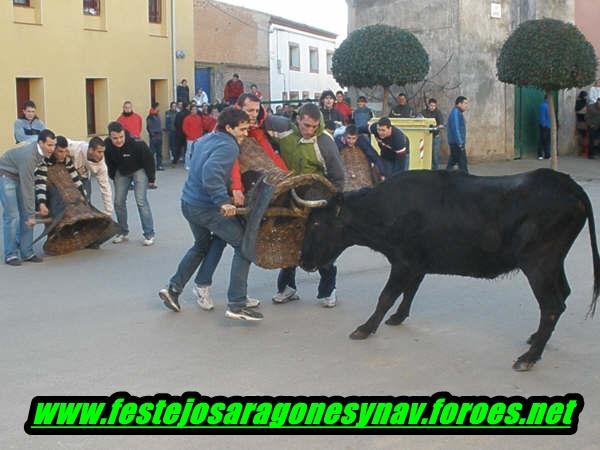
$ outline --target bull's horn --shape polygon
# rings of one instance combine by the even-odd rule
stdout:
[[[299,197],[295,190],[296,189],[291,189],[291,195],[293,199],[298,205],[303,206],[310,208],[322,208],[326,206],[328,202],[327,200],[305,200]]]

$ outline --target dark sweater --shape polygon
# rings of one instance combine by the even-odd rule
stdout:
[[[325,122],[332,121],[341,122],[345,121],[344,120],[341,114],[338,110],[333,108],[329,109],[321,108],[321,111]]]
[[[121,175],[128,176],[140,169],[144,169],[150,183],[155,183],[155,161],[153,155],[145,142],[140,140],[135,140],[127,135],[124,145],[119,148],[114,146],[108,137],[105,141],[105,158],[108,170],[109,178],[114,179],[117,169]]]
[[[371,125],[370,132],[374,137],[380,148],[381,152],[381,157],[386,160],[391,161],[398,159],[403,160],[409,152],[409,141],[406,135],[397,127],[392,127],[392,135],[386,138],[380,138],[377,132],[377,123]],[[404,153],[398,154],[396,152],[403,149],[407,151]]]
[[[440,110],[436,108],[434,111],[431,111],[427,108],[423,110],[421,114],[422,114],[424,118],[432,118],[436,120],[436,126],[443,125],[444,125],[444,119],[443,115]],[[439,130],[436,130],[433,134],[434,136],[438,136],[439,134]]]

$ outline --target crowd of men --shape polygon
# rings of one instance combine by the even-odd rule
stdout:
[[[179,296],[195,272],[193,292],[200,307],[207,310],[215,308],[210,293],[212,278],[227,243],[234,248],[229,285],[226,317],[241,320],[260,320],[264,317],[257,309],[261,302],[247,295],[247,280],[250,262],[240,250],[244,229],[235,212],[246,202],[238,159],[241,141],[254,138],[265,154],[282,170],[296,175],[314,173],[325,176],[339,192],[344,190],[347,171],[339,152],[346,148],[359,148],[379,175],[379,181],[408,170],[410,144],[405,134],[386,116],[369,125],[373,115],[364,97],[359,97],[354,111],[347,103],[342,92],[324,91],[319,104],[307,103],[301,106],[294,118],[269,113],[262,105],[256,89],[244,94],[227,87],[233,105],[220,110],[207,105],[201,91],[187,105],[184,82],[177,89],[178,98],[165,113],[163,126],[158,103],[152,103],[146,122],[150,145],[140,138],[143,122],[129,101],[124,102],[122,114],[107,126],[108,138],[93,137],[88,143],[57,136],[36,117],[33,101],[24,104],[23,117],[15,122],[15,140],[26,143],[6,152],[0,158],[0,199],[3,205],[4,261],[11,266],[43,261],[33,250],[33,228],[37,219],[53,215],[48,208],[47,173],[51,165],[64,164],[71,182],[90,201],[91,177],[96,179],[102,195],[104,214],[115,214],[120,231],[111,241],[116,244],[129,240],[129,231],[126,202],[129,190],[133,190],[143,231],[143,245],[150,246],[155,242],[154,222],[146,190],[156,188],[156,170],[162,170],[162,133],[166,131],[173,166],[183,157],[188,171],[181,198],[181,210],[194,236],[194,244],[183,257],[174,274],[159,295],[169,310],[180,311]],[[465,151],[466,130],[463,114],[468,104],[466,97],[459,97],[446,125],[451,149],[449,168],[455,163],[463,170],[467,170]],[[336,265],[332,263],[319,269],[320,276],[317,297],[326,308],[336,306]],[[273,303],[284,303],[299,299],[295,278],[296,266],[280,269]],[[422,114],[436,119],[435,140],[445,123],[435,100],[431,99]],[[393,114],[413,114],[400,101]],[[379,154],[371,145],[371,136],[380,147]],[[233,76],[234,86],[240,78]]]

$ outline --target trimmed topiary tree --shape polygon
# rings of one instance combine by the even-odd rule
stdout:
[[[359,88],[382,86],[384,90],[383,103],[383,115],[388,115],[388,107],[389,87],[394,84],[401,85],[422,81],[428,75],[430,64],[428,54],[419,41],[411,32],[400,28],[384,25],[372,25],[353,31],[334,52],[332,60],[332,73],[337,82],[342,86],[353,86]]]
[[[597,60],[594,49],[577,27],[572,24],[553,19],[538,19],[524,22],[511,34],[504,44],[497,59],[498,80],[519,86],[529,86],[538,88],[546,92],[551,123],[552,168],[556,170],[558,166],[557,151],[557,128],[553,91],[564,89],[587,86],[595,81]]]

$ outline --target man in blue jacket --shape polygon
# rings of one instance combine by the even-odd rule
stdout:
[[[242,226],[236,217],[236,208],[231,202],[228,192],[233,165],[239,154],[239,143],[247,136],[249,127],[249,117],[247,113],[239,109],[228,107],[219,116],[216,130],[195,142],[189,173],[182,192],[181,204],[182,212],[189,224],[193,234],[195,242],[180,262],[176,273],[171,279],[168,287],[159,291],[159,295],[166,307],[176,312],[180,311],[178,298],[187,283],[205,256],[212,240],[212,233],[231,245],[234,249],[228,293],[228,307],[224,316],[231,319],[255,321],[262,320],[263,315],[251,308],[258,306],[260,302],[247,298],[247,279],[251,262],[241,254],[240,248],[244,231]]]
[[[551,140],[551,126],[548,102],[547,100],[547,96],[544,96],[544,101],[540,104],[538,121],[540,132],[540,141],[538,147],[538,159],[541,160],[550,158]]]
[[[463,114],[469,108],[468,99],[463,96],[459,96],[455,102],[455,106],[450,113],[447,124],[447,137],[451,152],[446,170],[452,169],[457,163],[460,170],[468,173],[466,150],[466,126]]]

